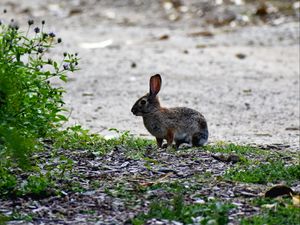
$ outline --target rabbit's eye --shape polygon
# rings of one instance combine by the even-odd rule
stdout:
[[[145,105],[146,104],[146,100],[141,100],[141,105]]]

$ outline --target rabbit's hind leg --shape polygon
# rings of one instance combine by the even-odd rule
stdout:
[[[192,139],[192,145],[196,147],[202,146],[207,142],[208,138],[208,129],[205,129],[200,132],[194,133]]]
[[[185,143],[189,144],[191,143],[191,139],[189,137],[187,133],[177,133],[175,136],[175,146],[177,150],[181,144]]]
[[[178,149],[181,144],[185,143],[187,142],[183,139],[179,139],[181,140],[176,140],[175,143],[175,148]]]

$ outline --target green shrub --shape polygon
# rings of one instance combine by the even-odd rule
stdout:
[[[65,110],[63,107],[64,103],[62,97],[64,89],[60,87],[53,87],[50,82],[52,78],[57,78],[63,81],[67,80],[66,72],[77,70],[77,55],[72,55],[65,52],[60,64],[52,59],[47,57],[49,50],[61,41],[60,37],[58,40],[53,32],[48,33],[44,31],[44,26],[45,22],[43,20],[40,27],[33,28],[33,21],[28,21],[28,30],[26,33],[20,32],[18,27],[12,24],[1,24],[0,27],[0,156],[2,160],[8,155],[18,160],[25,159],[24,155],[34,150],[38,147],[37,139],[45,137],[57,129],[67,118],[62,114]]]

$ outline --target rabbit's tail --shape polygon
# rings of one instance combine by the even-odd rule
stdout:
[[[207,128],[204,129],[200,132],[194,133],[192,138],[192,142],[193,146],[199,147],[197,146],[202,146],[206,143],[208,139],[209,133]]]

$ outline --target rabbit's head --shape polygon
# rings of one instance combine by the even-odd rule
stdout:
[[[157,95],[160,90],[162,81],[160,76],[161,75],[157,74],[150,78],[150,89],[149,93],[148,93],[137,100],[135,104],[133,106],[131,110],[132,113],[137,116],[148,116],[146,115],[154,112],[160,109],[160,104]]]

